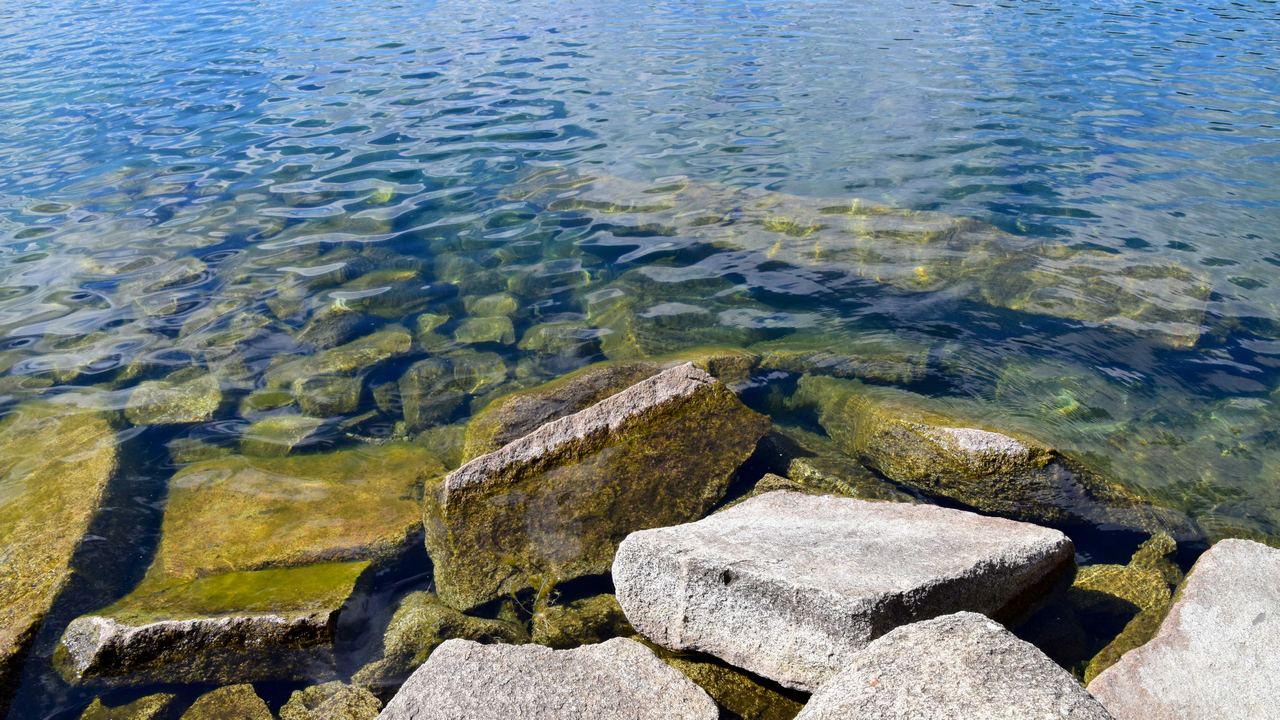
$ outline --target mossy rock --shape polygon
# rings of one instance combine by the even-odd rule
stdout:
[[[506,317],[469,317],[460,322],[454,332],[454,339],[461,345],[481,344],[494,344],[509,345],[514,344],[516,339],[514,326],[510,318]]]
[[[241,416],[248,416],[253,414],[282,408],[294,404],[294,396],[291,391],[280,389],[265,389],[254,391],[242,399],[239,406],[239,412]]]
[[[328,376],[295,379],[292,387],[293,395],[302,411],[307,415],[322,418],[338,416],[353,412],[358,408],[363,388],[363,379],[358,377]]]
[[[577,320],[547,322],[531,326],[523,334],[518,345],[519,349],[529,353],[566,358],[588,358],[597,355],[601,352],[599,337],[600,332],[585,321]]]
[[[774,431],[761,442],[760,457],[770,469],[786,479],[788,487],[781,486],[772,489],[790,489],[811,494],[830,494],[869,500],[904,502],[917,502],[916,498],[876,474],[856,459],[841,452],[830,438],[794,426],[775,426]],[[762,485],[758,483],[751,495],[767,492],[768,484]]]
[[[292,454],[295,449],[313,442],[317,433],[325,425],[324,420],[303,415],[287,414],[267,417],[253,423],[244,430],[240,440],[240,449],[244,454],[262,457],[282,457]]]
[[[467,314],[476,317],[509,317],[515,314],[519,309],[519,301],[512,295],[508,293],[497,293],[491,295],[475,297],[467,297],[464,301],[464,306]]]
[[[316,312],[302,329],[295,335],[298,341],[322,350],[336,347],[352,341],[371,332],[375,325],[373,318],[347,307],[344,303],[334,303]]]
[[[6,704],[34,635],[54,602],[72,577],[72,560],[95,517],[118,467],[116,434],[104,415],[46,402],[32,401],[16,406],[0,423],[0,542],[5,560],[0,582],[0,709]]]
[[[440,332],[440,328],[451,320],[451,315],[440,313],[423,313],[417,317],[415,338],[420,348],[428,352],[441,352],[456,346],[452,338]]]
[[[615,637],[628,637],[635,634],[613,594],[601,594],[563,604],[550,603],[535,610],[531,621],[532,641],[558,649],[566,649],[583,645],[599,643]]]
[[[381,701],[367,690],[335,681],[313,686],[293,692],[289,699],[280,709],[279,720],[374,720],[380,712],[382,705]]]
[[[447,421],[466,401],[466,392],[457,386],[454,380],[452,365],[446,358],[432,357],[412,364],[399,379],[397,396],[408,430],[418,430]]]
[[[182,716],[180,720],[273,720],[272,715],[267,705],[256,693],[251,685],[242,684],[220,688],[199,697]]]
[[[181,465],[207,460],[225,457],[234,453],[230,448],[198,439],[188,438],[176,438],[166,444],[170,458],[175,463]]]
[[[409,352],[413,341],[412,336],[402,327],[395,326],[372,333],[340,346],[329,349],[314,355],[287,361],[268,370],[264,377],[268,388],[289,387],[296,379],[323,375],[353,375],[370,369],[386,361]]]
[[[816,332],[802,331],[788,337],[755,345],[750,348],[761,355],[760,367],[765,370],[778,370],[799,374],[810,374],[904,385],[922,381],[929,371],[929,347],[904,341],[886,333],[855,334],[846,332]]]
[[[145,696],[124,704],[107,705],[99,698],[95,699],[81,715],[79,720],[165,720],[174,709],[177,696],[170,693],[160,693]]]
[[[196,423],[210,421],[223,400],[219,380],[213,375],[207,374],[181,382],[163,380],[142,382],[132,391],[124,411],[125,416],[133,425],[159,425]]]
[[[438,645],[451,638],[461,638],[478,642],[522,643],[528,640],[525,630],[519,624],[506,620],[481,618],[465,614],[440,602],[431,592],[414,592],[402,599],[389,625],[383,640],[384,656],[362,668],[352,677],[355,683],[362,686],[377,689],[398,685],[423,663]]]

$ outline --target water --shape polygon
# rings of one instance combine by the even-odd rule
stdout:
[[[740,345],[794,336],[906,345],[926,353],[928,372],[897,382],[948,401],[982,401],[993,424],[1030,432],[1197,519],[1209,534],[1280,538],[1280,441],[1275,432],[1280,338],[1280,4],[1258,0],[1237,3],[983,2],[561,3],[557,2],[263,3],[221,1],[202,3],[31,2],[0,7],[0,403],[55,396],[91,407],[122,409],[136,383],[195,366],[218,372],[229,400],[208,423],[130,431],[129,471],[149,490],[110,511],[137,514],[138,566],[144,566],[175,438],[232,445],[259,414],[238,407],[280,355],[312,352],[293,337],[309,316],[338,302],[373,312],[376,323],[415,325],[423,312],[451,312],[444,337],[457,330],[462,299],[511,292],[515,339],[542,322],[574,322],[576,349],[550,356],[498,340],[455,362],[500,369],[443,422],[459,422],[494,395],[602,358],[592,305],[619,291],[636,295],[664,350],[712,341]],[[776,254],[744,225],[765,223],[781,238],[827,237],[823,208],[853,200],[917,214],[912,222],[979,221],[953,245],[883,241],[836,268]],[[304,452],[405,434],[369,389],[394,381],[404,362],[371,373],[358,408],[330,421]],[[575,190],[545,193],[546,172]],[[744,210],[769,191],[768,210]]]

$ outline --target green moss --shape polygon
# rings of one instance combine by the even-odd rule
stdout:
[[[282,457],[290,454],[298,447],[308,442],[312,437],[324,424],[323,420],[307,416],[290,414],[272,416],[254,422],[243,432],[240,442],[241,451],[248,455],[264,457]]]
[[[25,654],[43,618],[73,574],[70,562],[95,516],[117,466],[116,435],[104,415],[45,402],[28,402],[17,406],[0,421],[0,548],[4,548],[4,572],[0,574],[0,598],[5,599],[0,612],[0,696],[5,695],[15,681]]]
[[[398,382],[398,398],[407,426],[411,431],[425,428],[448,420],[461,406],[466,398],[466,392],[455,384],[451,363],[444,358],[432,357],[413,364],[407,369]]]
[[[81,715],[79,720],[161,720],[169,715],[175,705],[176,695],[167,693],[161,693],[146,696],[125,704],[109,705],[104,704],[101,699],[95,699]]]
[[[564,649],[603,642],[614,637],[628,637],[634,633],[614,595],[610,594],[601,594],[563,604],[545,603],[535,609],[531,621],[532,641],[555,648]]]
[[[424,313],[416,319],[416,333],[415,337],[419,346],[427,352],[440,352],[455,346],[453,339],[437,331],[444,325],[449,322],[451,318],[448,314],[430,313]]]
[[[180,720],[268,720],[273,720],[271,712],[265,702],[258,697],[251,685],[243,684],[220,688],[201,696],[182,716]]]
[[[280,720],[375,720],[383,705],[371,692],[336,681],[313,686],[293,692],[288,701],[281,707],[279,715]]]
[[[375,323],[369,317],[348,307],[345,303],[334,303],[316,312],[296,336],[299,341],[320,349],[333,348],[352,341],[372,330]]]
[[[131,393],[124,412],[130,423],[137,425],[155,425],[205,422],[211,419],[221,403],[222,393],[218,379],[212,375],[202,375],[194,379],[183,382],[151,381],[141,383]]]
[[[166,444],[171,459],[174,463],[184,464],[229,456],[232,451],[228,448],[201,440],[189,438],[177,438]]]

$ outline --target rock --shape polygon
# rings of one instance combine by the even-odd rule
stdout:
[[[541,323],[528,328],[521,337],[518,347],[525,352],[564,358],[588,358],[600,354],[599,331],[584,321],[578,320],[569,320]]]
[[[287,361],[268,370],[264,377],[268,388],[289,387],[296,379],[321,375],[353,375],[408,352],[412,345],[412,336],[403,328],[394,326],[362,337],[343,345],[326,350],[316,355],[303,357]]]
[[[44,618],[73,575],[71,562],[91,526],[115,474],[118,462],[115,433],[103,415],[35,400],[16,406],[0,422],[0,545],[4,571],[0,573],[0,713],[4,711],[29,648]]]
[[[490,343],[510,345],[515,343],[515,334],[514,325],[509,317],[470,317],[460,322],[454,333],[454,339],[461,344],[473,344]]]
[[[946,408],[913,393],[846,380],[809,376],[801,379],[795,402],[818,408],[819,421],[841,449],[896,482],[993,514],[1052,525],[1113,525],[1153,531],[1166,530],[1182,535],[1195,534],[1186,518],[1175,512],[1151,506],[1135,494],[1035,440],[986,429],[966,417],[946,413]]]
[[[305,415],[320,418],[332,417],[353,412],[358,408],[363,386],[362,379],[355,377],[326,376],[296,379],[292,385],[293,395]]]
[[[128,703],[116,705],[105,705],[100,698],[94,700],[80,716],[80,720],[162,720],[170,716],[174,708],[176,695],[169,693],[160,693],[145,696]]]
[[[536,610],[532,619],[532,641],[549,647],[566,649],[583,645],[603,642],[614,637],[625,637],[634,633],[614,595],[602,594],[562,604],[552,604]]]
[[[166,380],[142,382],[132,391],[124,411],[126,417],[133,425],[159,425],[207,422],[212,418],[222,401],[222,392],[217,378],[209,373],[184,382],[175,382]]]
[[[840,672],[820,686],[796,720],[841,720],[845,718],[876,718],[880,720],[913,720],[961,718],[981,718],[985,720],[1025,720],[1029,718],[1061,718],[1073,720],[1112,720],[1105,710],[1067,673],[1033,647],[1015,637],[996,622],[976,613],[963,612],[896,628],[858,652]]]
[[[900,625],[962,610],[981,612],[1001,620],[1017,619],[1073,568],[1073,545],[1062,533],[1032,525],[931,506],[876,502],[772,491],[692,524],[634,532],[620,545],[612,570],[618,599],[635,629],[664,647],[702,651],[788,687],[810,691],[833,675],[869,642]]]
[[[509,293],[497,293],[490,295],[477,297],[473,296],[465,299],[464,304],[467,314],[476,317],[509,317],[515,314],[519,308],[519,301]]]
[[[435,564],[437,591],[445,602],[464,609],[540,584],[554,585],[565,579],[608,572],[617,543],[630,531],[698,518],[723,496],[733,472],[753,451],[757,440],[768,431],[769,421],[744,407],[727,388],[702,371],[689,364],[673,367],[576,413],[554,421],[492,453],[471,460],[432,488],[427,503],[427,548]]]
[[[446,314],[424,313],[416,319],[416,339],[420,347],[429,352],[438,352],[454,345],[453,340],[449,337],[436,331],[442,326],[450,321],[451,317]]]
[[[841,378],[853,378],[885,383],[904,385],[922,381],[928,373],[929,347],[906,342],[889,333],[804,332],[756,345],[750,349],[761,354],[761,369],[780,370],[792,373],[826,375]]]
[[[322,679],[332,675],[334,619],[371,563],[396,556],[420,530],[418,492],[425,478],[444,472],[430,452],[413,445],[389,444],[288,458],[227,457],[188,465],[171,478],[159,549],[142,583],[118,603],[73,621],[62,638],[59,668],[72,683],[91,679],[111,684]]]
[[[220,688],[199,697],[182,716],[180,720],[272,720],[272,714],[264,701],[258,697],[251,685],[242,684]]]
[[[752,720],[792,720],[803,707],[803,703],[781,691],[767,681],[762,680],[707,656],[695,653],[676,653],[657,646],[652,646],[658,656],[683,674],[708,693],[719,706],[737,717]]]
[[[1117,720],[1198,720],[1212,718],[1260,718],[1273,716],[1280,686],[1280,578],[1280,550],[1247,540],[1222,540],[1209,549],[1192,568],[1154,639],[1123,657],[1089,684],[1089,689]]]
[[[315,313],[312,317],[296,336],[298,341],[322,350],[336,347],[352,341],[372,331],[374,326],[373,320],[366,315],[347,308],[344,304],[335,303]]]
[[[289,699],[280,709],[279,720],[375,720],[383,704],[371,693],[361,688],[353,687],[336,681],[310,687],[293,692]]]
[[[622,638],[569,650],[554,650],[536,645],[484,645],[464,640],[448,640],[409,679],[378,718],[382,720],[411,720],[428,717],[438,720],[715,720],[720,713],[706,693],[639,643]]]
[[[508,380],[509,370],[501,355],[493,352],[480,352],[468,349],[462,349],[450,353],[446,356],[451,365],[454,379],[455,387],[468,394],[474,396],[495,391]]]
[[[239,412],[241,416],[248,416],[260,412],[274,410],[294,404],[294,396],[291,391],[275,389],[264,389],[255,391],[244,397],[239,406]]]
[[[841,452],[829,438],[793,427],[778,426],[761,444],[762,455],[767,463],[778,472],[803,487],[805,492],[820,494],[834,494],[868,500],[881,500],[903,502],[917,502],[916,498],[879,476],[857,460]]]
[[[253,423],[246,428],[240,440],[240,449],[247,455],[263,457],[281,457],[289,455],[297,448],[311,443],[314,435],[324,426],[324,420],[302,415],[288,414],[268,417]]]
[[[433,357],[415,363],[408,368],[398,381],[399,397],[407,427],[411,430],[422,429],[448,420],[466,400],[466,393],[455,386],[451,365],[446,359]]]
[[[443,604],[433,594],[426,592],[414,592],[402,600],[389,625],[383,641],[384,656],[362,668],[353,676],[354,683],[376,689],[399,685],[418,667],[424,663],[437,646],[451,638],[458,638],[487,643],[497,642],[518,643],[526,640],[523,628],[511,622],[470,616]]]

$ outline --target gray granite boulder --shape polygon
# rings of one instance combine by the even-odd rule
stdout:
[[[612,569],[618,599],[632,625],[648,638],[667,648],[699,650],[792,688],[811,691],[841,669],[868,643],[898,626],[963,610],[980,612],[1004,621],[1019,617],[1074,567],[1072,542],[1060,532],[1028,524],[932,506],[877,502],[779,491],[762,495],[692,524],[634,532],[620,546]]]
[[[1069,674],[1033,646],[1015,637],[999,624],[979,614],[963,612],[901,627],[874,641],[856,655],[847,666],[818,689],[796,720],[843,720],[847,718],[873,718],[877,720],[945,720],[979,718],[983,720],[1111,720],[1105,709]]]
[[[554,650],[536,645],[486,645],[464,640],[449,640],[437,648],[428,661],[412,675],[378,718],[387,720],[715,720],[719,715],[716,705],[705,692],[638,642],[617,638],[604,643],[567,650]]]
[[[1199,559],[1182,586],[1172,608],[1152,641],[1124,655],[1117,664],[1098,675],[1087,687],[1118,720],[1194,720],[1277,717],[1280,694],[1280,550],[1247,540],[1221,540]]]

